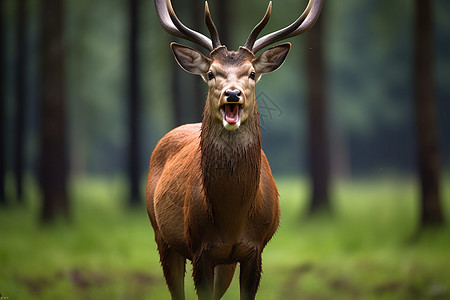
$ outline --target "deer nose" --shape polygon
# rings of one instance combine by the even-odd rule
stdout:
[[[241,91],[237,90],[227,90],[224,95],[228,103],[229,102],[238,102],[240,101]]]

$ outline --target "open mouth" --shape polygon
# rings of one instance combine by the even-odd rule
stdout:
[[[239,104],[233,103],[229,103],[231,104],[224,104],[220,109],[222,113],[224,123],[226,122],[229,124],[237,124],[239,125],[241,117],[242,111],[242,106]]]

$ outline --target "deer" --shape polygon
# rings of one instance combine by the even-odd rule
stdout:
[[[272,2],[269,3],[264,17],[252,30],[245,43],[236,51],[230,51],[222,43],[206,2],[204,18],[211,38],[191,29],[182,23],[175,13],[170,0],[154,0],[158,18],[162,26],[169,34],[192,42],[210,51],[209,58],[194,48],[173,42],[170,46],[176,61],[187,72],[201,76],[208,86],[202,123],[182,125],[170,131],[158,142],[151,156],[146,191],[147,212],[152,226],[166,283],[173,299],[185,299],[184,280],[187,260],[192,261],[192,274],[198,299],[220,299],[225,293],[233,278],[238,262],[240,266],[240,299],[254,299],[260,283],[262,268],[262,251],[279,227],[280,217],[279,194],[266,156],[261,147],[261,134],[255,88],[262,75],[275,71],[283,64],[291,47],[291,43],[283,43],[269,48],[256,57],[256,53],[269,45],[304,32],[313,26],[321,12],[324,0],[310,0],[301,16],[288,26],[257,39],[259,34],[268,22],[272,8]]]

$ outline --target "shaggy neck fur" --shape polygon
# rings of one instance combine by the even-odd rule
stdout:
[[[204,191],[207,204],[214,222],[220,221],[215,217],[224,216],[224,222],[231,223],[234,218],[246,218],[256,207],[256,194],[259,186],[261,163],[261,137],[259,121],[259,114],[255,104],[255,111],[236,131],[229,131],[224,128],[221,122],[215,119],[208,113],[209,109],[206,106],[202,126],[200,143],[201,153],[201,165]]]

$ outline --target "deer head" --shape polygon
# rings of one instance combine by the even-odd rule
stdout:
[[[219,36],[210,14],[207,1],[205,4],[205,21],[210,32],[211,39],[187,27],[179,20],[174,11],[170,0],[154,0],[159,19],[163,27],[171,34],[191,41],[205,48],[211,52],[209,58],[196,49],[176,43],[171,43],[171,48],[177,61],[182,68],[190,73],[200,75],[208,85],[208,95],[205,110],[205,115],[222,124],[225,129],[232,131],[237,129],[250,118],[257,116],[257,108],[255,92],[255,85],[262,75],[277,70],[283,63],[290,49],[290,42],[278,45],[266,50],[256,58],[254,54],[268,45],[289,37],[301,34],[312,26],[316,21],[323,5],[323,0],[310,0],[306,9],[298,19],[287,27],[257,39],[258,35],[267,23],[271,14],[272,2],[269,3],[265,16],[254,28],[250,34],[245,44],[236,51],[229,51],[225,46],[221,44]]]

